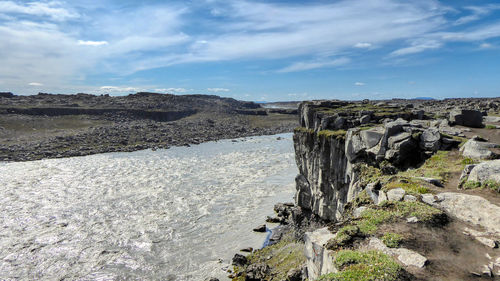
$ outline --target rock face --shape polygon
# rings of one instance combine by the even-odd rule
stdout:
[[[307,273],[309,280],[316,280],[320,276],[324,274],[333,272],[337,272],[337,270],[333,263],[334,251],[328,250],[325,246],[329,239],[336,237],[326,227],[317,230],[313,232],[306,232],[305,237],[305,254],[307,261]]]
[[[449,120],[451,124],[467,126],[468,127],[480,128],[483,127],[483,115],[480,111],[476,110],[455,109],[450,112],[449,116]]]
[[[437,195],[424,194],[422,200],[427,203],[437,208],[442,209],[453,216],[459,219],[479,226],[485,229],[489,233],[498,237],[500,237],[500,207],[479,196],[449,192],[441,193]]]
[[[489,181],[500,182],[500,160],[489,161],[483,162],[474,166],[470,172],[468,179],[468,181],[483,183]]]
[[[489,149],[498,147],[498,145],[493,143],[489,143],[482,139],[477,137],[473,137],[464,144],[460,149],[460,151],[464,157],[483,160],[486,159],[493,159],[497,157],[497,155]]]
[[[385,245],[379,238],[372,237],[369,242],[368,247],[370,249],[377,250],[389,255],[396,257],[403,265],[407,266],[411,266],[419,268],[423,268],[427,262],[427,258],[416,252],[405,248],[390,248]]]
[[[400,169],[404,169],[422,161],[439,149],[449,148],[453,140],[442,135],[436,127],[429,127],[430,123],[422,120],[409,122],[413,118],[422,117],[422,113],[415,113],[391,107],[379,107],[371,106],[371,111],[363,109],[367,105],[353,110],[353,105],[340,101],[303,102],[299,107],[299,115],[301,127],[295,130],[294,137],[294,144],[299,174],[296,178],[296,204],[300,207],[311,211],[322,219],[330,221],[338,221],[342,216],[346,204],[365,188],[359,179],[363,164],[379,167],[388,174]],[[355,127],[361,124],[359,117],[370,115],[370,127],[362,129]],[[379,196],[378,192],[374,189],[374,195]],[[397,118],[394,122],[391,118]]]

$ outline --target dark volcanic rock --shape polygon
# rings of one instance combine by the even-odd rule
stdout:
[[[261,225],[253,229],[254,232],[266,232],[267,228],[265,224],[263,225]]]
[[[248,262],[247,258],[244,256],[240,254],[235,254],[232,260],[232,265],[237,266],[243,266],[247,264]]]
[[[483,127],[483,115],[480,111],[476,110],[475,110],[454,109],[456,110],[451,111],[449,115],[449,121],[451,124],[467,126],[468,127],[480,128]]]
[[[258,264],[252,264],[247,267],[246,272],[245,280],[248,281],[258,281],[262,280],[266,277],[270,270],[269,266],[266,264],[260,263],[256,263]]]

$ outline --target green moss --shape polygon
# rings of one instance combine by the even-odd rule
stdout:
[[[498,128],[494,125],[488,124],[484,127],[487,129],[495,129]]]
[[[471,158],[463,158],[461,162],[462,162],[463,166],[464,165],[476,164],[480,162],[479,161]]]
[[[294,130],[294,132],[299,132],[313,134],[314,132],[314,130],[312,129],[308,129],[304,127],[296,127]]]
[[[469,181],[467,181],[462,184],[462,188],[465,189],[471,189],[480,188],[487,189],[491,189],[495,191],[500,193],[500,183],[496,181],[492,180],[487,180],[483,182]]]
[[[327,274],[320,277],[319,280],[325,281],[329,280],[342,281],[367,281],[384,280],[389,281],[394,280],[398,280],[404,272],[403,268],[391,257],[379,251],[370,251],[364,252],[348,250],[338,251],[334,261],[336,267],[340,269],[340,272]]]
[[[430,193],[431,191],[426,182],[420,180],[409,178],[400,178],[398,179],[393,181],[386,184],[383,189],[387,191],[396,188],[400,188],[404,189],[406,193],[412,195],[416,195]]]
[[[452,173],[459,172],[463,170],[464,165],[461,158],[454,158],[450,153],[450,151],[438,151],[423,163],[423,165],[416,169],[410,169],[406,171],[399,173],[399,175],[405,177],[409,178],[414,177],[426,177],[439,179],[443,182],[447,181]]]
[[[396,233],[392,233],[390,232],[384,234],[381,239],[386,246],[390,248],[395,248],[399,247],[403,239],[404,238],[400,235]]]
[[[373,201],[372,199],[365,190],[363,190],[354,198],[352,202],[352,206],[355,208],[366,205],[369,205],[373,203]]]
[[[361,219],[353,222],[354,225],[358,226],[361,234],[366,236],[375,234],[380,224],[393,222],[399,219],[403,219],[409,217],[417,217],[420,222],[427,223],[432,223],[443,220],[446,216],[443,212],[426,204],[419,202],[412,202],[408,201],[396,202],[385,201],[382,205],[376,208],[371,208],[364,211],[361,216]]]
[[[340,139],[345,139],[346,131],[344,130],[322,130],[318,132],[318,136],[321,137],[331,138]]]
[[[412,134],[412,138],[415,140],[420,140],[420,138],[422,134],[422,132],[417,132]]]
[[[266,263],[271,269],[267,279],[264,279],[270,281],[287,280],[287,275],[290,270],[296,268],[301,268],[304,264],[306,260],[304,254],[304,244],[293,239],[291,235],[287,235],[279,242],[275,244],[256,251],[246,257],[250,264],[259,263]],[[234,281],[241,281],[245,280],[245,268],[234,267],[235,275],[240,275],[232,279]]]
[[[360,172],[360,176],[361,184],[364,185],[375,182],[382,179],[382,174],[381,170],[375,167],[364,164],[363,163],[360,167],[359,165]]]
[[[355,225],[348,225],[343,227],[337,231],[336,236],[328,241],[326,247],[329,249],[334,250],[347,246],[355,237],[359,235],[360,231],[359,227]]]

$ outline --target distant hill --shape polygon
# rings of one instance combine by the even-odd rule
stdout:
[[[412,100],[435,100],[434,98],[430,97],[415,97],[417,98],[412,98]]]

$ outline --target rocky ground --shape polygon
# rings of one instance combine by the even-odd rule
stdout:
[[[499,99],[454,99],[442,101],[396,101],[347,103],[340,101],[326,101],[304,102],[299,107],[300,127],[295,130],[294,141],[299,174],[296,178],[297,190],[295,205],[276,205],[277,217],[267,220],[281,223],[286,232],[280,231],[275,240],[280,242],[232,261],[235,266],[230,277],[234,280],[494,280],[500,280],[500,138],[498,111]]]
[[[172,146],[184,146],[223,139],[291,132],[296,125],[297,109],[284,109],[280,108],[264,109],[258,104],[214,96],[192,95],[182,96],[162,94],[140,93],[123,97],[97,96],[84,94],[72,95],[59,95],[41,94],[33,96],[17,96],[6,93],[0,93],[0,161],[22,161],[87,155],[99,153],[164,148]]]

